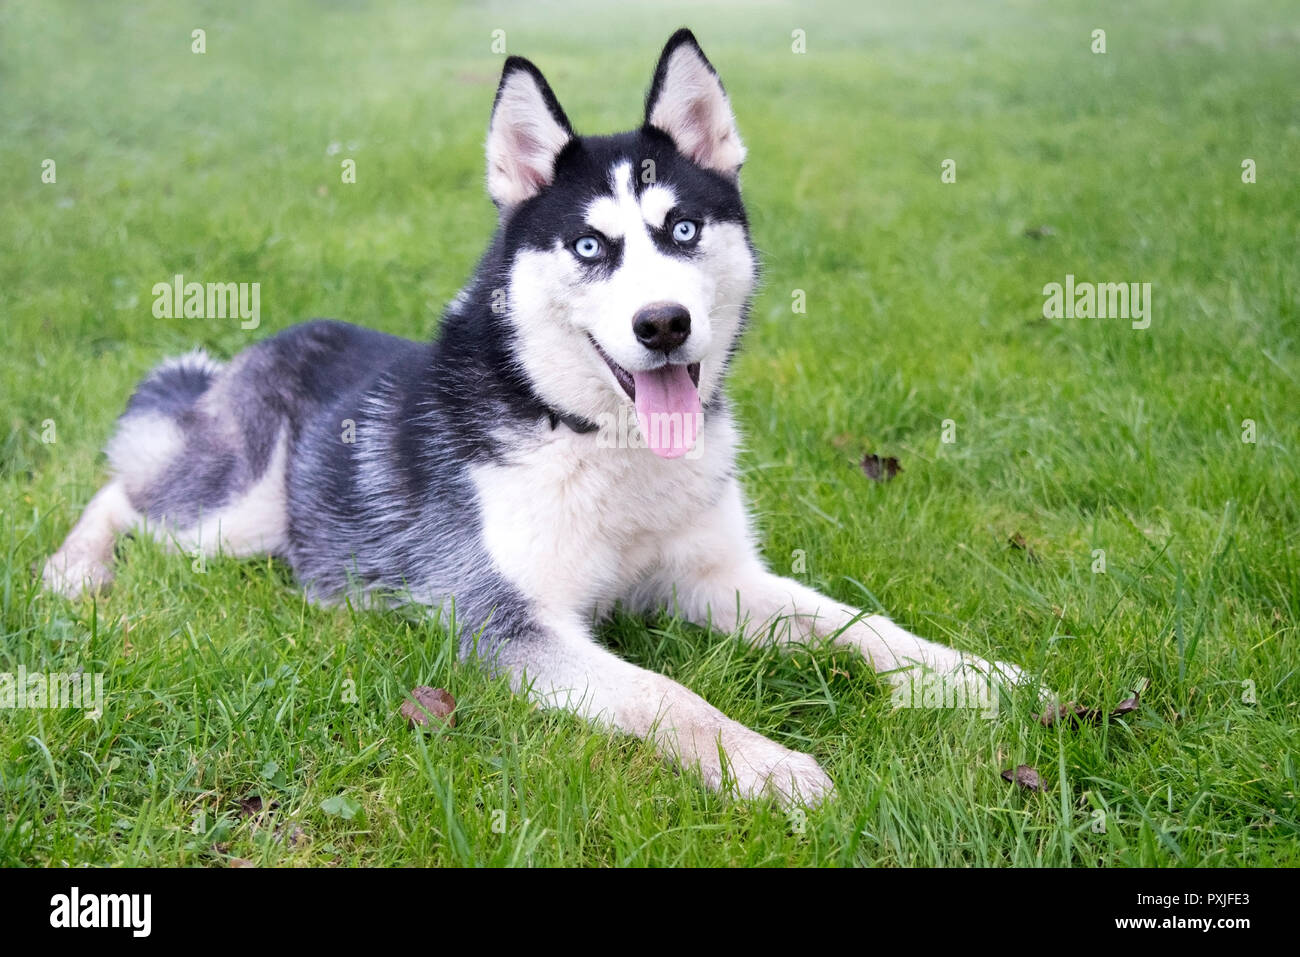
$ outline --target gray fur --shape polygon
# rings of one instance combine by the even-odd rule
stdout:
[[[331,604],[345,597],[387,601],[405,598],[456,613],[466,654],[477,641],[487,651],[504,636],[529,633],[527,602],[496,573],[481,546],[470,485],[462,471],[471,456],[455,443],[436,440],[460,428],[432,405],[420,409],[420,453],[409,456],[409,397],[402,386],[427,371],[433,362],[433,347],[331,321],[316,319],[246,349],[225,367],[186,357],[164,363],[140,384],[118,425],[125,432],[148,417],[166,415],[184,435],[184,445],[166,468],[156,475],[138,475],[135,462],[117,463],[135,509],[149,520],[173,529],[193,525],[202,515],[233,504],[264,476],[276,442],[282,435],[288,443],[287,494],[290,536],[277,556],[287,561],[313,601]]]

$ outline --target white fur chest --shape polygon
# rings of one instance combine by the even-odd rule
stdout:
[[[721,499],[730,481],[737,439],[729,415],[706,416],[696,456],[664,460],[645,448],[611,447],[604,433],[580,435],[563,426],[531,434],[508,465],[482,465],[472,471],[480,509],[484,542],[499,571],[540,607],[555,614],[588,614],[594,609],[605,610],[660,564],[670,544]]]

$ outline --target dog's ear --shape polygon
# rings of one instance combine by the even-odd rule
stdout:
[[[668,134],[680,152],[698,164],[735,178],[745,157],[745,152],[730,104],[715,70],[704,55],[691,31],[683,27],[670,38],[661,55],[646,102],[645,124]]]
[[[506,60],[494,103],[486,146],[488,191],[495,204],[503,210],[512,207],[534,195],[552,181],[556,157],[575,134],[568,120],[541,72],[528,60],[513,55]]]

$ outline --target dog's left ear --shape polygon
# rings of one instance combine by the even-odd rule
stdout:
[[[704,55],[691,31],[683,27],[670,38],[661,55],[646,102],[645,124],[668,134],[680,152],[701,166],[735,179],[746,156],[730,104],[715,70]]]
[[[486,146],[488,191],[495,204],[504,211],[533,196],[553,180],[555,161],[561,151],[576,135],[543,75],[530,61],[512,55],[506,60],[494,103]]]

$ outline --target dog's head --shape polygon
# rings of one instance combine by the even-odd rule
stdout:
[[[513,327],[514,355],[538,395],[558,410],[596,422],[617,414],[620,405],[632,402],[645,440],[658,455],[673,458],[688,451],[702,412],[716,397],[755,282],[756,267],[737,181],[745,153],[730,104],[716,73],[689,30],[680,30],[668,41],[654,73],[640,130],[615,136],[577,136],[542,74],[528,61],[513,56],[506,61],[494,104],[487,142],[487,189],[501,212],[500,242],[507,274],[507,316]],[[685,431],[658,426],[674,417],[689,418]]]

